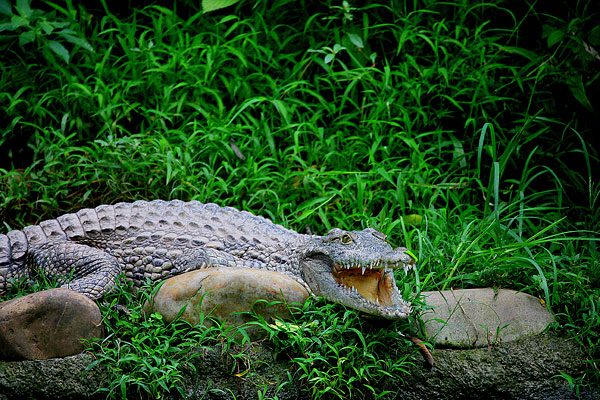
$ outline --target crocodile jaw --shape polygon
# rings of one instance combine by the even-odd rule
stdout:
[[[392,264],[382,264],[378,266],[363,266],[347,263],[337,263],[325,255],[319,255],[303,260],[303,278],[315,295],[321,296],[329,300],[366,313],[388,319],[399,319],[408,317],[412,310],[409,303],[403,299],[396,286],[393,269],[403,268],[405,273],[414,268],[414,263],[405,263],[399,262]]]
[[[361,295],[368,301],[385,306],[393,306],[392,296],[397,289],[392,271],[388,272],[387,268],[375,268],[375,269],[363,267],[347,265],[341,265],[335,262],[331,272],[336,282],[348,289],[357,291]]]
[[[333,278],[338,284],[340,290],[348,291],[354,294],[354,305],[358,301],[361,306],[353,307],[365,312],[387,318],[406,318],[412,310],[409,303],[402,298],[396,284],[393,270],[402,267],[405,273],[414,268],[414,264],[404,264],[400,262],[389,264],[382,263],[366,266],[362,266],[358,264],[349,264],[332,263],[331,272]],[[362,297],[357,299],[356,295]]]

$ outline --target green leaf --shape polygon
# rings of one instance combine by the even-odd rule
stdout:
[[[353,44],[357,47],[362,49],[364,47],[363,42],[361,37],[356,34],[352,33],[350,33],[347,35],[352,44]]]
[[[91,52],[94,52],[93,47],[85,40],[67,33],[61,32],[59,32],[58,35],[66,40],[71,43],[81,47]]]
[[[412,258],[413,258],[415,262],[418,262],[418,258],[414,253],[409,250],[404,250],[403,252],[407,254]]]
[[[576,76],[568,76],[566,79],[566,83],[574,97],[585,107],[594,113],[594,109],[587,97],[581,75]]]
[[[59,56],[67,63],[69,63],[70,56],[68,51],[63,45],[56,41],[48,41],[47,46],[55,53]]]
[[[1,14],[8,16],[13,16],[11,3],[7,0],[0,0],[0,14]]]
[[[531,61],[535,60],[539,58],[537,54],[532,51],[520,47],[514,46],[505,46],[499,45],[498,48],[511,54],[517,54],[522,56],[530,60]]]
[[[120,381],[119,384],[120,390],[121,392],[121,396],[123,399],[127,398],[126,393],[127,386],[126,383],[126,378],[128,377],[123,376]]]
[[[542,27],[542,38],[546,38],[550,35],[552,31],[556,30],[556,28],[552,25],[547,24],[543,24]]]
[[[600,25],[597,25],[588,32],[587,36],[588,40],[591,45],[596,46],[600,45]]]
[[[203,12],[205,13],[216,10],[224,8],[232,5],[238,2],[240,0],[202,0],[201,4]]]
[[[35,35],[33,32],[29,31],[25,32],[24,32],[19,35],[19,45],[22,46],[29,43],[33,42],[35,39]]]
[[[31,17],[33,13],[33,11],[30,7],[30,1],[28,0],[17,0],[15,8],[21,15],[27,18]]]
[[[70,22],[60,21],[49,21],[47,22],[55,28],[63,28],[70,25],[71,24]],[[70,30],[69,30],[72,34],[74,32]]]
[[[12,23],[1,23],[0,26],[0,32],[7,30],[12,30]]]
[[[369,62],[370,50],[367,43],[364,42],[361,35],[357,33],[346,33],[342,39],[342,43],[344,47],[347,51],[351,58],[355,67],[365,67]]]
[[[13,15],[11,18],[12,29],[14,30],[20,27],[29,25],[29,20],[23,17],[17,15]]]
[[[551,47],[565,38],[565,33],[563,30],[559,29],[552,25],[548,24],[542,24],[542,38],[547,38],[547,45],[549,49]]]
[[[40,22],[39,23],[40,28],[41,27],[45,34],[50,34],[52,33],[54,29],[53,25],[49,23],[46,21],[42,21]]]
[[[284,102],[280,100],[276,99],[272,101],[275,107],[288,126],[290,124],[289,111],[289,110],[285,102]]]
[[[421,215],[417,214],[408,214],[403,217],[404,220],[406,224],[419,227],[421,225],[423,218]]]
[[[565,34],[563,31],[555,30],[550,33],[550,34],[547,39],[547,45],[549,48],[553,46],[557,43],[561,41],[562,41],[565,36]]]
[[[172,10],[168,8],[156,5],[155,4],[152,8],[157,10],[168,16],[173,15],[173,10]]]
[[[322,207],[329,203],[333,198],[337,196],[337,192],[329,197],[321,197],[303,202],[298,208],[298,212],[302,211],[302,214],[298,217],[296,221],[301,221],[305,219],[318,210]]]

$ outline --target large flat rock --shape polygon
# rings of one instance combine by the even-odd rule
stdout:
[[[149,303],[144,306],[145,312],[159,312],[168,323],[179,317],[195,325],[200,324],[211,325],[211,320],[207,316],[218,318],[226,326],[243,326],[255,319],[249,314],[250,310],[267,320],[275,316],[286,319],[291,317],[290,304],[300,308],[309,296],[308,290],[294,279],[281,273],[261,269],[224,267],[197,270],[173,277],[165,281]],[[253,325],[245,325],[244,330],[252,337],[259,336],[263,331]]]
[[[552,315],[538,298],[512,290],[483,288],[481,289],[469,289],[423,292],[426,305],[432,308],[423,313],[421,317],[429,340],[435,342],[436,346],[443,346],[459,348],[470,348],[487,346],[501,342],[509,342],[525,336],[538,334],[544,331],[554,320]]]

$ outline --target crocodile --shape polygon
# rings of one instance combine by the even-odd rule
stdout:
[[[239,267],[271,270],[292,277],[312,294],[369,314],[389,319],[406,318],[411,312],[411,304],[403,299],[396,285],[394,271],[414,269],[415,260],[406,248],[393,248],[386,240],[386,235],[371,228],[358,231],[349,231],[333,228],[324,236],[300,234],[252,213],[210,203],[154,200],[99,206],[64,215],[0,235],[0,296],[19,279],[32,280],[39,274],[56,280],[59,285],[83,294],[92,299],[99,299],[116,284],[116,277],[121,274],[138,289],[149,281],[159,281],[193,270],[216,267]]]

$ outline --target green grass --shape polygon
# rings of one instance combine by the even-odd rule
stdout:
[[[332,227],[357,229],[372,226],[387,234],[393,244],[409,247],[420,259],[415,279],[405,279],[400,288],[412,299],[424,290],[489,286],[511,288],[538,296],[557,315],[558,329],[581,345],[590,361],[588,370],[566,380],[577,385],[599,384],[600,280],[598,233],[600,229],[600,191],[598,151],[593,145],[598,118],[599,64],[592,51],[600,49],[599,17],[591,0],[570,1],[554,9],[540,2],[493,0],[484,3],[424,1],[359,4],[331,2],[250,2],[206,15],[185,1],[123,10],[108,0],[89,10],[72,2],[32,4],[42,9],[27,17],[29,24],[6,26],[0,33],[0,48],[7,57],[0,65],[0,209],[4,232],[87,206],[141,199],[192,199],[229,205],[259,214],[300,232],[322,234]],[[365,383],[400,377],[401,364],[375,365],[383,358],[379,344],[394,339],[394,330],[379,332],[364,327],[351,312],[317,302],[296,322],[304,336],[273,337],[277,348],[290,353],[312,397],[381,396]],[[355,361],[361,372],[332,368],[330,360],[341,355]],[[311,321],[333,319],[349,323],[340,328],[346,339]],[[70,33],[42,30],[43,21],[60,21]],[[170,383],[147,389],[151,394],[168,389],[178,376],[176,364]],[[349,349],[364,342],[365,357]],[[49,41],[60,43],[70,56],[67,63],[63,52]],[[143,329],[155,329],[163,323],[155,320]],[[118,398],[121,388],[111,386],[108,390]],[[11,20],[0,13],[0,24]],[[315,346],[318,339],[330,346]],[[363,377],[349,383],[348,376]]]
[[[362,319],[354,310],[343,310],[340,306],[330,303],[313,304],[313,300],[309,298],[300,314],[302,317],[289,322],[281,321],[271,324],[261,323],[269,334],[268,339],[274,346],[275,354],[292,354],[292,369],[304,385],[303,389],[309,392],[311,398],[383,398],[393,393],[390,384],[402,382],[408,366],[416,363],[410,353],[396,354],[390,350],[402,343],[410,349],[412,342],[397,331],[400,325],[378,327],[370,321]],[[402,328],[407,332],[409,324],[403,323]]]
[[[159,286],[153,288],[148,285],[144,291],[133,294],[132,285],[122,282],[117,291],[105,296],[101,305],[101,311],[104,317],[106,333],[105,338],[90,340],[88,349],[94,353],[96,359],[87,367],[86,371],[98,366],[105,367],[108,375],[106,387],[99,388],[97,392],[109,398],[160,398],[165,395],[178,395],[182,398],[187,398],[183,383],[187,376],[200,374],[192,360],[203,356],[205,352],[215,352],[215,344],[220,344],[221,356],[229,355],[232,359],[244,357],[244,345],[248,346],[249,340],[247,335],[235,335],[244,330],[233,327],[224,327],[217,323],[210,327],[206,327],[201,324],[196,327],[185,321],[179,319],[166,323],[160,314],[146,314],[142,307]],[[126,303],[130,308],[124,310],[118,306]]]
[[[185,398],[181,383],[184,371],[197,372],[190,360],[199,355],[195,350],[201,347],[204,338],[212,333],[210,329],[195,330],[182,320],[168,324],[164,324],[160,315],[156,314],[145,316],[141,308],[150,290],[136,300],[131,293],[131,286],[123,285],[124,290],[120,290],[107,296],[101,311],[105,317],[106,337],[90,342],[90,349],[95,352],[95,361],[88,366],[88,370],[99,364],[107,368],[109,374],[107,387],[100,388],[97,392],[106,394],[106,398],[126,398],[134,393],[138,396],[142,393],[149,397],[158,398],[164,393],[177,392]],[[132,310],[120,311],[116,307],[119,303],[134,304],[135,299],[137,304]]]

